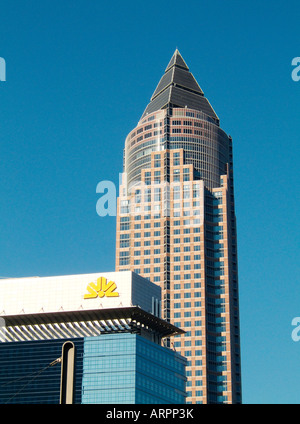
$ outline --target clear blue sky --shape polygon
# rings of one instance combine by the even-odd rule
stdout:
[[[299,249],[299,152],[300,82],[291,80],[292,59],[300,55],[300,1],[253,1],[249,2],[216,0],[178,1],[142,1],[50,0],[9,0],[0,3],[0,56],[6,60],[8,81],[0,83],[0,276],[14,277],[72,274],[114,270],[115,252],[115,217],[100,218],[96,212],[96,184],[104,179],[117,183],[122,167],[122,152],[126,135],[136,125],[176,47],[181,53],[221,120],[221,127],[233,137],[236,204],[238,235],[243,397],[244,403],[300,403],[300,343],[291,339],[291,320],[300,314]]]

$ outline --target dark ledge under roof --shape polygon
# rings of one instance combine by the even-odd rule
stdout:
[[[167,337],[178,334],[184,334],[185,331],[147,312],[136,306],[132,307],[124,307],[108,309],[85,310],[71,311],[63,311],[47,313],[26,314],[12,315],[4,315],[0,316],[5,320],[5,327],[12,326],[43,324],[85,321],[122,319],[129,320],[139,326],[145,326],[154,331],[160,334],[161,337]]]

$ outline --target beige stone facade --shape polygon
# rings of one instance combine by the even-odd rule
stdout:
[[[162,290],[162,317],[185,330],[185,334],[168,340],[169,347],[181,353],[188,359],[187,376],[187,403],[241,403],[241,383],[238,294],[236,228],[234,202],[232,161],[232,141],[220,127],[215,114],[208,114],[190,107],[173,107],[166,107],[144,115],[136,127],[126,138],[124,154],[124,172],[118,200],[116,248],[116,271],[131,270],[159,285]],[[167,73],[176,65],[167,68]],[[160,92],[161,81],[156,91]]]

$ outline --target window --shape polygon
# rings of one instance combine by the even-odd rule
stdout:
[[[121,251],[120,254],[121,257],[128,256],[129,256],[129,251]]]

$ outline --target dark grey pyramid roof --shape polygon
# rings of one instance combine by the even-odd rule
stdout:
[[[170,105],[174,107],[186,107],[201,111],[212,117],[217,121],[219,121],[217,116],[209,102],[204,96],[203,92],[177,49],[176,50],[169,63],[152,96],[150,102],[144,112],[142,117],[157,110],[163,109]]]
[[[166,72],[174,65],[176,65],[188,71],[189,71],[189,69],[187,65],[177,49],[176,49],[165,71]]]

